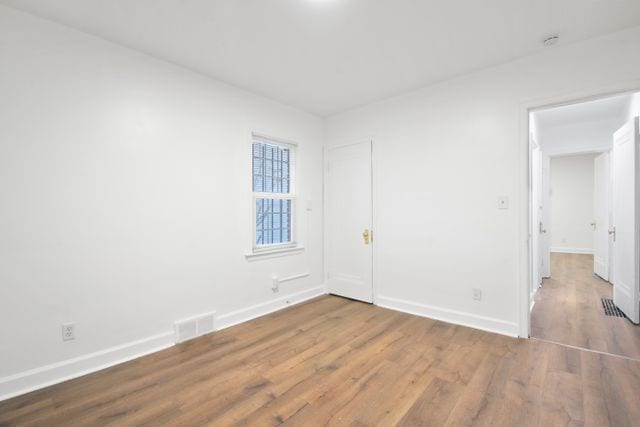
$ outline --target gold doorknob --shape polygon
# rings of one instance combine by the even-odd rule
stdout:
[[[370,233],[369,229],[365,229],[362,235],[364,240],[364,244],[367,245],[370,243]]]

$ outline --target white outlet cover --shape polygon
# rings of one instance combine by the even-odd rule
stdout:
[[[75,339],[75,324],[73,323],[64,323],[66,324],[62,324],[62,340],[65,341],[71,341]]]

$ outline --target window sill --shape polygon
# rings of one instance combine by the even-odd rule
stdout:
[[[294,247],[289,247],[269,249],[262,250],[245,254],[245,258],[249,261],[253,261],[272,258],[285,256],[294,255],[301,253],[306,249],[302,246],[292,246]]]

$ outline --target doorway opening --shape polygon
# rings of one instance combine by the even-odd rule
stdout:
[[[530,201],[530,285],[529,294],[530,337],[537,339],[640,360],[640,220],[640,139],[638,125],[640,113],[640,91],[561,106],[530,110],[529,115]]]

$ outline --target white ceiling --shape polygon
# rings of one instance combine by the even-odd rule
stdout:
[[[593,122],[604,121],[614,122],[613,126],[620,126],[624,123],[632,98],[632,94],[626,94],[583,102],[564,106],[556,107],[540,111],[534,113],[538,127],[542,129]]]
[[[564,106],[556,107],[534,112],[536,139],[545,154],[552,156],[561,155],[573,155],[577,153],[600,152],[612,149],[613,134],[628,120],[633,94],[627,94],[588,101]]]
[[[640,24],[640,0],[269,0],[0,0],[3,4],[62,23],[192,69],[248,90],[321,115],[327,115],[532,53],[542,48],[541,41],[548,34],[560,33],[561,44],[584,39]]]

